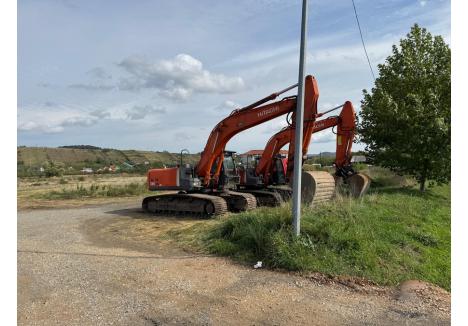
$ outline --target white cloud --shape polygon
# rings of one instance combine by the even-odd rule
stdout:
[[[109,111],[105,110],[97,109],[95,110],[90,112],[89,114],[96,117],[100,119],[110,118],[111,115]]]
[[[233,101],[229,100],[226,100],[219,105],[215,107],[215,110],[220,111],[232,111],[235,109],[243,107],[239,104]]]
[[[326,143],[335,142],[336,140],[336,136],[332,131],[331,129],[327,129],[320,132],[316,133],[315,132],[312,136],[311,145],[312,149],[314,147],[313,144],[316,143]]]
[[[97,117],[93,116],[80,115],[76,113],[67,112],[67,113],[60,116],[56,116],[52,118],[48,115],[34,113],[30,115],[30,119],[26,119],[24,122],[20,122],[17,128],[20,131],[33,131],[47,133],[57,133],[65,131],[65,127],[87,127],[96,124],[99,120]]]
[[[63,132],[70,127],[90,127],[95,125],[104,120],[121,121],[126,121],[141,120],[148,116],[160,114],[166,114],[166,108],[160,106],[144,105],[139,105],[131,102],[110,108],[101,108],[83,107],[74,105],[54,104],[53,106],[46,102],[39,105],[32,105],[18,108],[19,115],[17,129],[18,131],[48,133],[58,133]],[[153,118],[151,123],[154,123]]]
[[[284,117],[280,117],[271,121],[264,123],[261,128],[262,130],[263,128],[262,133],[265,134],[272,136],[287,126],[286,118]]]
[[[69,88],[80,89],[91,91],[107,91],[112,89],[116,87],[115,86],[106,84],[98,83],[86,84],[82,83],[78,83],[76,84],[72,84],[68,86]]]
[[[129,57],[120,62],[119,66],[125,70],[130,76],[120,80],[119,89],[130,90],[138,90],[148,88],[155,88],[160,90],[162,95],[168,98],[180,100],[186,100],[193,92],[214,93],[234,93],[243,90],[245,86],[243,79],[239,77],[228,77],[222,74],[213,73],[204,69],[202,62],[187,54],[179,54],[170,60],[163,60],[156,62],[151,62],[141,57]]]
[[[99,79],[112,79],[112,75],[107,72],[104,68],[100,67],[95,67],[87,72],[87,74],[94,78]]]
[[[176,88],[161,90],[159,93],[160,96],[177,101],[179,101],[183,102],[189,99],[193,92],[191,89],[189,89],[181,87],[174,87]]]
[[[425,0],[420,0],[419,3],[423,8],[427,3],[427,1]]]
[[[139,120],[144,119],[147,115],[158,114],[162,114],[166,113],[166,109],[164,108],[156,108],[150,105],[147,105],[143,106],[134,106],[126,111],[127,117],[128,119],[133,120]]]

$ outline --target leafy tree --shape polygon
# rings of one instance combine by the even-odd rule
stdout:
[[[384,64],[378,66],[379,74],[371,93],[363,90],[364,97],[361,103],[359,130],[360,140],[366,144],[367,156],[376,163],[399,173],[404,173],[414,176],[419,183],[421,191],[424,191],[428,180],[446,184],[450,179],[450,160],[451,150],[450,146],[451,66],[451,50],[440,35],[434,37],[425,29],[415,24],[405,39],[400,40],[400,46],[393,45],[392,55],[387,58]]]

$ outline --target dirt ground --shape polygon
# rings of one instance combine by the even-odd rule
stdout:
[[[420,282],[406,282],[399,288],[381,287],[343,277],[331,279],[319,274],[301,275],[294,273],[283,273],[239,265],[223,258],[185,252],[163,235],[169,230],[189,226],[198,220],[169,217],[149,217],[140,211],[138,198],[86,207],[76,208],[20,211],[18,215],[18,324],[24,325],[287,325],[450,325],[450,294],[439,288]]]

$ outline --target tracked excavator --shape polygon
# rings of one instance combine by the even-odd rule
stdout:
[[[232,160],[232,152],[226,152],[225,147],[228,141],[238,133],[280,116],[293,113],[297,105],[297,96],[289,96],[273,103],[265,104],[270,101],[274,100],[280,95],[296,87],[295,84],[247,106],[233,111],[230,115],[217,124],[210,134],[199,161],[195,167],[182,162],[179,166],[171,168],[149,170],[147,176],[148,190],[153,191],[177,190],[179,193],[164,194],[147,197],[142,201],[142,209],[148,212],[172,214],[184,214],[206,216],[222,215],[228,211],[243,211],[255,208],[257,204],[257,200],[254,194],[247,192],[239,192],[233,190],[239,182],[239,176]],[[305,79],[305,95],[304,99],[305,117],[309,122],[314,121],[317,111],[318,87],[315,78],[309,75]]]
[[[352,103],[348,101],[344,104],[322,113],[315,114],[316,119],[342,107],[340,114],[319,120],[304,119],[304,132],[303,149],[309,146],[311,135],[329,128],[337,127],[335,168],[334,176],[325,171],[303,171],[302,178],[303,182],[302,200],[309,203],[330,200],[335,190],[335,182],[348,184],[351,196],[361,197],[368,189],[370,185],[370,179],[365,175],[357,172],[353,169],[351,161],[351,153],[355,132],[356,115]],[[295,132],[295,125],[291,124],[270,138],[256,166],[248,166],[240,171],[240,181],[237,187],[238,191],[254,193],[260,189],[272,192],[278,192],[285,201],[293,194],[288,186],[292,173],[290,156],[295,154],[291,150]],[[290,142],[288,160],[279,155],[279,150]],[[277,205],[279,203],[263,198],[257,198],[260,205],[271,206]],[[247,162],[252,161],[247,158]]]

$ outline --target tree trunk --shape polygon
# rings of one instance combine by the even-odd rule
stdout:
[[[424,192],[426,190],[425,185],[427,177],[428,171],[428,162],[427,158],[424,162],[423,168],[420,179],[419,178],[420,189],[419,187],[420,192]]]
[[[426,177],[422,177],[419,183],[420,185],[419,190],[421,191],[419,192],[423,192],[425,191],[425,187]]]

